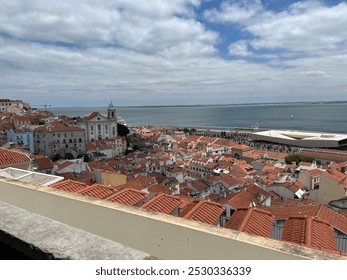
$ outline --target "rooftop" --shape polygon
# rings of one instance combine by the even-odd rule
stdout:
[[[7,166],[22,163],[30,162],[31,160],[26,154],[3,148],[0,148],[0,166]]]

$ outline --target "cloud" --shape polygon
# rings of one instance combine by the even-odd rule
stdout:
[[[334,6],[326,6],[320,1],[303,1],[295,2],[283,11],[277,12],[265,9],[261,2],[256,0],[222,2],[219,10],[213,9],[205,12],[205,17],[212,22],[221,22],[227,24],[239,24],[242,31],[248,33],[251,37],[248,42],[254,49],[261,50],[285,50],[285,55],[292,54],[320,55],[323,53],[334,51],[342,51],[346,50],[347,38],[347,4],[343,2]]]
[[[185,50],[188,54],[199,51],[202,46],[203,52],[214,53],[213,46],[218,37],[216,33],[205,29],[199,22],[194,19],[194,7],[198,6],[200,1],[194,0],[185,0],[163,1],[158,0],[144,1],[97,1],[93,0],[85,1],[76,1],[62,0],[53,2],[34,0],[28,1],[4,1],[0,15],[0,32],[16,39],[39,42],[49,44],[68,44],[79,47],[102,46],[116,46],[147,53],[155,53],[183,46],[189,42],[191,47],[197,47],[193,50]]]
[[[248,49],[248,45],[247,41],[243,40],[240,40],[234,43],[229,45],[228,49],[230,54],[233,55],[237,56],[241,56],[245,57],[253,55],[253,53]]]
[[[260,0],[243,0],[239,1],[233,0],[226,2],[227,1],[222,2],[219,9],[214,8],[204,12],[204,17],[208,20],[212,22],[227,23],[235,23],[242,24],[246,22],[253,17],[260,13],[264,11]]]
[[[119,105],[202,104],[277,101],[290,101],[308,99],[345,99],[347,64],[345,25],[346,3],[329,7],[311,2],[299,2],[279,12],[265,10],[260,1],[232,1],[207,11],[203,16],[197,13],[201,1],[191,0],[161,1],[62,0],[58,1],[29,0],[23,1],[0,1],[0,90],[3,97],[22,99],[34,104],[51,104],[55,106],[102,106],[112,100]],[[208,18],[212,20],[243,31],[239,34],[232,34],[235,40],[227,45],[231,56],[225,59],[217,48],[217,44],[230,33],[214,29],[201,18]],[[266,58],[265,63],[259,58]]]

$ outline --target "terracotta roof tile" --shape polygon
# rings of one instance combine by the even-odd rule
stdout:
[[[270,212],[261,209],[255,208],[242,208],[244,209],[239,209],[230,217],[229,221],[225,224],[225,228],[241,231],[265,237],[271,237],[272,228],[275,218]]]
[[[149,192],[152,193],[158,194],[161,193],[171,194],[172,193],[172,189],[170,187],[156,184],[157,185],[150,186],[148,189]]]
[[[201,222],[213,225],[217,224],[221,216],[225,209],[221,204],[203,200],[201,200],[196,203],[183,217],[184,218]]]
[[[14,165],[22,163],[30,162],[31,160],[26,154],[18,152],[3,148],[0,148],[0,167],[3,166],[7,166]]]
[[[37,169],[40,170],[49,169],[53,168],[53,164],[52,161],[45,157],[37,159],[36,158],[35,162],[37,166]]]
[[[117,192],[117,189],[113,187],[106,186],[97,184],[93,184],[95,185],[90,186],[86,189],[82,190],[78,192],[80,194],[97,198],[102,199],[104,199],[109,196]]]
[[[334,229],[332,226],[313,217],[294,217],[290,218],[285,222],[282,236],[282,240],[296,243],[302,245],[304,245],[322,250],[328,250],[335,251],[337,250]]]
[[[298,205],[294,204],[294,205],[274,207],[269,207],[263,208],[270,212],[274,215],[276,220],[281,219],[285,219],[293,217],[315,217],[318,219],[331,225],[335,228],[347,234],[347,218],[341,215],[325,206],[321,204],[315,205]]]
[[[79,182],[71,180],[64,180],[51,185],[50,186],[50,187],[65,191],[77,193],[81,191],[86,189],[88,186],[84,183]]]
[[[84,119],[89,120],[90,120],[96,117],[102,115],[98,112],[92,112],[91,114],[85,117],[84,118]]]
[[[145,199],[150,195],[146,193],[138,190],[132,189],[124,189],[108,197],[106,200],[119,203],[133,206],[137,206],[137,205],[145,200]]]
[[[181,201],[179,197],[177,197],[165,194],[160,194],[147,201],[143,206],[142,204],[141,208],[149,210],[163,213],[170,214],[176,209],[178,208],[181,203]]]
[[[61,170],[71,165],[75,164],[75,162],[66,161],[58,165],[58,170]]]

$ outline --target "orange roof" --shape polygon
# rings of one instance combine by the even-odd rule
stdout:
[[[198,221],[209,224],[214,225],[217,223],[220,218],[220,217],[224,211],[224,207],[221,204],[208,201],[204,200],[200,200],[195,202],[193,207],[184,215],[181,217],[188,219]]]
[[[264,195],[262,196],[266,197],[270,196],[270,194],[261,188],[255,185],[251,185],[249,186],[241,189],[241,191],[230,195],[223,199],[219,201],[219,203],[224,204],[228,204],[236,209],[243,208],[248,208],[253,202],[257,205],[259,205],[261,201],[259,195]]]
[[[31,161],[29,157],[26,154],[18,152],[3,148],[0,148],[0,166],[7,166],[14,165],[22,163],[30,162]]]
[[[128,205],[135,206],[141,202],[149,196],[149,194],[143,192],[138,190],[132,189],[124,189],[108,197],[106,200],[119,203]]]
[[[228,222],[225,224],[225,228],[229,228],[230,229],[249,233],[254,234],[265,237],[270,237],[271,235],[273,224],[275,217],[269,212],[261,209],[255,208],[243,208],[237,210],[230,218]]]
[[[223,176],[221,179],[221,181],[225,182],[228,186],[232,186],[240,183],[234,178],[230,176]]]
[[[176,167],[171,170],[168,170],[169,173],[177,173],[186,171],[182,168]]]
[[[205,189],[209,187],[210,186],[203,181],[199,180],[195,182],[192,186],[192,187],[198,191],[204,190]]]
[[[41,170],[53,168],[53,163],[48,158],[44,157],[42,158],[36,158],[35,162],[37,166],[38,170]]]
[[[92,112],[91,114],[85,117],[84,118],[84,119],[89,120],[90,120],[96,117],[102,115],[98,112]]]
[[[58,166],[58,170],[61,170],[71,165],[75,164],[75,162],[66,161],[62,163]]]
[[[218,139],[215,137],[201,136],[203,137],[199,138],[198,142],[211,143],[212,143]]]
[[[102,199],[103,199],[115,193],[117,190],[116,188],[102,185],[97,184],[93,184],[95,185],[90,186],[85,189],[78,192],[80,194],[97,198]]]
[[[347,175],[346,175],[343,173],[336,170],[332,170],[334,171],[323,172],[323,174],[322,175],[334,180],[339,181],[339,182],[345,179],[346,179]]]
[[[181,202],[180,198],[173,196],[165,194],[159,194],[148,201],[139,208],[141,208],[149,210],[163,213],[167,214],[171,214],[174,210],[178,208],[181,203]]]
[[[84,183],[79,182],[71,180],[64,180],[51,185],[50,186],[50,187],[65,191],[77,193],[80,191],[85,190],[88,186]]]
[[[76,126],[54,126],[52,127],[40,126],[36,128],[35,127],[34,131],[42,131],[55,132],[59,132],[76,131],[83,131],[85,130],[81,128]]]
[[[189,143],[193,141],[193,142],[197,142],[197,140],[202,136],[196,135],[193,135],[189,136],[183,139],[182,142],[184,142]]]
[[[248,150],[252,149],[250,146],[242,144],[237,145],[233,146],[233,149],[244,150]]]
[[[213,143],[216,145],[227,147],[232,147],[237,145],[237,143],[233,142],[235,141],[219,138]]]
[[[310,176],[314,176],[323,175],[325,172],[321,170],[317,169],[314,169],[310,170],[305,170],[304,172],[310,175]]]
[[[139,176],[134,179],[127,181],[126,185],[127,187],[136,189],[140,190],[145,189],[145,188],[150,186],[156,182],[155,179],[145,176]]]
[[[154,185],[148,188],[148,190],[150,193],[154,193],[157,194],[162,193],[171,194],[172,192],[170,187],[166,186],[164,186],[156,184],[157,185]]]
[[[265,209],[270,212],[274,215],[276,220],[285,219],[293,217],[315,217],[322,221],[327,223],[331,225],[335,228],[347,234],[347,218],[341,215],[327,207],[321,204],[317,205],[297,205],[290,205],[275,207],[266,207]]]
[[[283,229],[282,240],[304,245],[322,250],[327,250],[336,251],[336,240],[334,232],[334,228],[330,225],[314,217],[293,217],[286,220]]]

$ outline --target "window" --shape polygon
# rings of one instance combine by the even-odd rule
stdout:
[[[336,229],[334,229],[336,241],[337,249],[337,251],[347,252],[347,234],[344,233]]]
[[[285,221],[283,220],[275,220],[273,226],[272,230],[271,237],[272,238],[279,240],[283,239],[282,238],[282,235]]]

